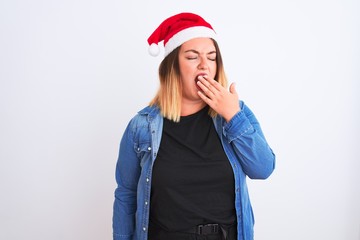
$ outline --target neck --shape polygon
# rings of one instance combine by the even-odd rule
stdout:
[[[206,106],[206,103],[201,100],[202,101],[196,102],[190,102],[182,101],[181,112],[181,116],[187,116],[195,113],[199,111]]]

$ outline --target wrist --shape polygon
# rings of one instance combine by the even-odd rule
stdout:
[[[224,113],[223,117],[227,123],[230,122],[233,117],[239,112],[240,112],[240,108],[235,111],[233,111],[225,115]]]

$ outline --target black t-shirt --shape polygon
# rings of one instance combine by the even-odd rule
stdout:
[[[201,224],[210,223],[231,224],[236,221],[235,205],[234,178],[233,172],[216,131],[212,120],[208,113],[208,106],[196,113],[188,116],[182,117],[179,123],[177,123],[164,119],[164,124],[162,138],[158,154],[153,168],[151,198],[150,213],[150,221],[154,224],[163,229],[169,231],[180,231]]]

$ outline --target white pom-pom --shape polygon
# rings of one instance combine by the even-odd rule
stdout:
[[[150,55],[155,57],[159,55],[160,49],[158,45],[154,43],[152,43],[149,47],[149,48],[148,50]]]

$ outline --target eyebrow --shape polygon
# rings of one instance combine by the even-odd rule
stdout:
[[[200,52],[193,49],[189,49],[191,50],[186,50],[185,53],[191,52],[196,54],[200,54]],[[207,55],[216,54],[216,50],[212,50],[214,51],[211,51],[205,54]]]

